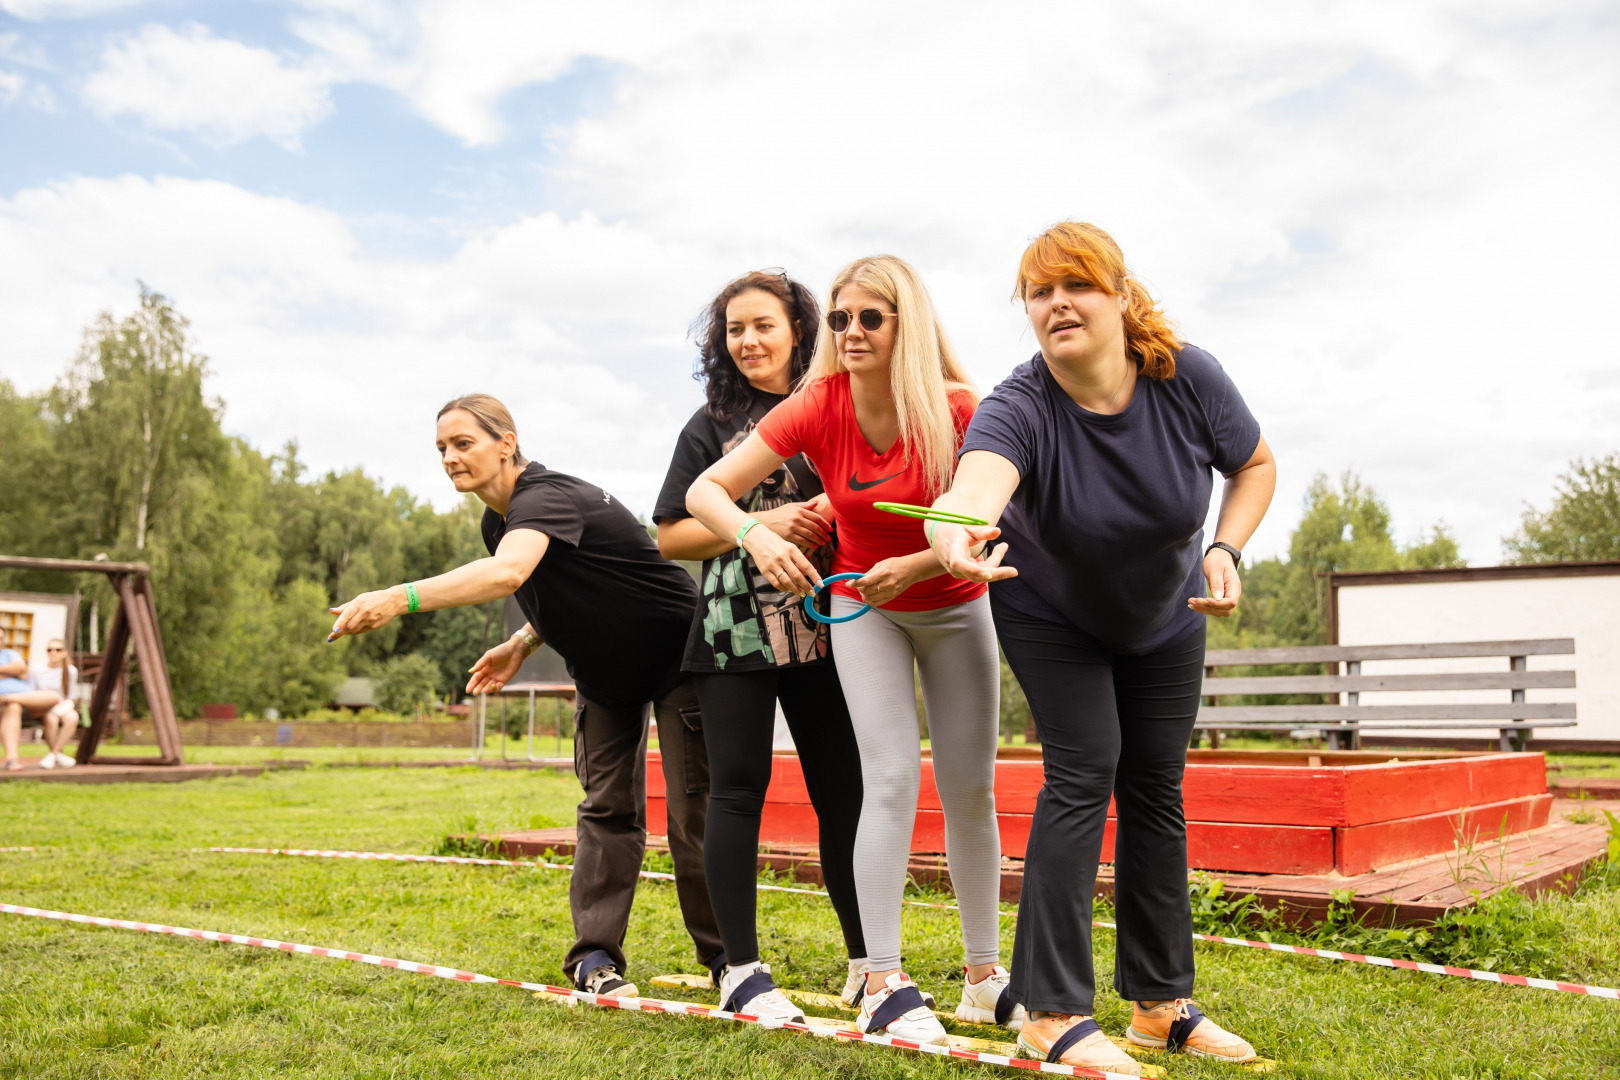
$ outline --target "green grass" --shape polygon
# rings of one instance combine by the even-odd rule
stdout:
[[[565,1009],[512,989],[470,985],[310,957],[0,915],[0,1076],[33,1077],[530,1077],[916,1077],[992,1075],[983,1067],[691,1019]],[[193,853],[200,846],[315,846],[429,852],[451,831],[541,826],[570,820],[579,791],[571,778],[548,773],[316,768],[248,778],[161,785],[0,784],[0,846],[34,845],[36,853],[0,854],[0,896],[13,903],[287,939],[457,966],[500,976],[556,983],[571,934],[564,874],[538,871],[365,863]],[[1206,1010],[1281,1062],[1280,1078],[1440,1077],[1509,1078],[1620,1076],[1620,1003],[1200,944],[1199,998]],[[783,984],[834,993],[844,971],[835,920],[824,900],[761,894],[763,949]],[[1595,888],[1539,909],[1552,923],[1553,967],[1581,981],[1620,985],[1620,888]],[[635,977],[698,969],[669,885],[643,883],[627,944]],[[952,913],[907,909],[907,969],[948,1003],[956,999],[960,945]],[[1167,1066],[1171,1077],[1246,1076],[1234,1067],[1177,1059]],[[1126,1005],[1106,991],[1099,996],[1098,1021],[1115,1033],[1127,1022]],[[1112,938],[1098,933],[1105,986]],[[1002,944],[1010,955],[1013,920],[1008,919]]]
[[[1610,755],[1568,754],[1549,754],[1548,759],[1550,777],[1585,777],[1590,776],[1620,779],[1620,756]]]

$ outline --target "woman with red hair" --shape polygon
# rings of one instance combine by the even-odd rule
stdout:
[[[1115,800],[1116,991],[1136,1005],[1127,1041],[1235,1062],[1254,1060],[1253,1047],[1205,1017],[1193,1001],[1194,966],[1181,783],[1202,684],[1206,616],[1228,617],[1239,601],[1241,551],[1269,506],[1275,483],[1275,461],[1240,393],[1212,355],[1179,340],[1145,288],[1130,276],[1118,244],[1097,226],[1064,221],[1036,238],[1021,259],[1015,294],[1024,303],[1041,351],[999,385],[980,405],[963,442],[952,488],[934,506],[991,521],[985,528],[928,523],[928,542],[951,575],[988,583],[999,642],[1028,699],[1043,746],[1044,778],[1028,842],[1009,993],[1028,1013],[1018,1043],[1029,1057],[1134,1075],[1140,1070],[1092,1021],[1094,981],[1090,934],[1092,899],[1110,799]],[[1216,470],[1225,477],[1216,535],[1206,548],[1203,533]],[[986,558],[974,552],[999,537],[1005,540]]]

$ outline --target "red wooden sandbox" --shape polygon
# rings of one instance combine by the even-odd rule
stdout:
[[[1360,874],[1398,862],[1448,851],[1459,841],[1528,831],[1546,825],[1553,798],[1547,791],[1544,755],[1537,753],[1245,750],[1190,750],[1184,785],[1189,864],[1194,869],[1270,874]],[[1038,748],[1003,748],[997,763],[995,793],[1004,856],[1023,858],[1042,775]],[[762,822],[761,843],[815,846],[818,828],[795,754],[776,754]],[[913,852],[944,852],[944,820],[929,761],[924,758]],[[647,775],[649,832],[662,834],[666,827],[664,784],[657,751],[650,751]],[[1112,862],[1114,819],[1111,807],[1102,860]]]

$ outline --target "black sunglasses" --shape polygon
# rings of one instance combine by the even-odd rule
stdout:
[[[885,318],[898,318],[898,313],[886,313],[870,307],[859,311],[858,319],[861,328],[868,332],[876,332],[882,325]],[[833,333],[844,333],[850,328],[851,316],[849,312],[841,309],[836,309],[827,313],[826,320]]]

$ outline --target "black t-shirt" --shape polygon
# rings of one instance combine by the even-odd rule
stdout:
[[[700,602],[688,636],[682,670],[695,672],[750,671],[821,662],[830,654],[828,626],[811,620],[803,611],[801,598],[770,586],[741,547],[704,561]],[[697,410],[681,433],[653,513],[658,523],[691,517],[685,506],[685,493],[698,476],[727,453],[741,445],[763,417],[784,397],[755,390],[750,405],[726,421],[718,421],[704,407]],[[818,476],[803,455],[796,455],[736,502],[740,509],[750,513],[810,499],[824,492]],[[826,573],[830,563],[830,545],[811,557]]]
[[[1188,597],[1204,596],[1202,527],[1210,502],[1214,471],[1229,474],[1244,466],[1256,451],[1261,429],[1230,378],[1211,354],[1187,344],[1176,353],[1175,375],[1167,380],[1138,379],[1131,402],[1118,414],[1097,414],[1079,407],[1056,382],[1040,353],[1015,370],[980,403],[959,453],[987,449],[1016,465],[1022,479],[999,524],[1009,549],[1004,563],[1018,567],[1019,576],[992,585],[995,598],[1025,613],[1073,625],[1127,654],[1151,652],[1191,632],[1205,617],[1187,607]]]
[[[486,548],[493,554],[508,530],[533,529],[551,538],[545,555],[514,597],[537,634],[563,657],[581,695],[612,707],[634,707],[662,695],[679,681],[681,653],[693,616],[697,596],[691,578],[681,567],[662,558],[643,524],[609,494],[589,483],[531,462],[518,477],[505,517],[487,508],[481,526]]]

